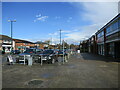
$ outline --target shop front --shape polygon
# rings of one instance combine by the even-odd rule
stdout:
[[[104,43],[98,43],[98,54],[100,55],[104,55],[104,50],[105,52],[104,47]]]
[[[104,46],[105,48],[104,40],[104,36],[103,35],[97,39],[97,47],[98,51],[97,49],[99,55],[105,55],[105,50]]]
[[[11,51],[11,45],[2,45],[2,51],[6,53],[10,53]]]
[[[115,33],[106,37],[106,50],[107,56],[115,58],[120,58],[120,32],[116,32],[118,33]]]

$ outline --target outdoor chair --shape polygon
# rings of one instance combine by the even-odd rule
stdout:
[[[23,62],[25,66],[25,55],[23,56],[19,56],[19,63],[22,62]]]
[[[33,61],[36,63],[40,63],[40,56],[38,55],[34,55],[33,57]]]
[[[7,60],[9,65],[13,64],[13,57],[10,55],[8,55]]]

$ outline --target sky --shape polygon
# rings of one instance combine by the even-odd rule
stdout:
[[[17,21],[13,23],[13,38],[27,40],[35,42],[38,41],[52,40],[52,43],[59,43],[59,36],[60,38],[59,32],[60,34],[59,30],[62,30],[61,36],[62,34],[62,40],[64,39],[66,42],[71,43],[77,43],[88,38],[101,28],[108,22],[118,14],[118,3],[116,2],[3,2],[2,5],[2,33],[0,33],[1,34],[10,36],[10,22],[7,21],[10,20],[15,20]]]

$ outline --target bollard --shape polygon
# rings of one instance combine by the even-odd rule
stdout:
[[[67,60],[67,56],[65,56],[65,62],[69,62]]]
[[[24,54],[24,66],[25,64],[25,58],[26,58]]]
[[[61,56],[60,56],[58,58],[58,63],[60,66],[63,61],[63,57]]]
[[[32,56],[28,55],[28,66],[32,66],[33,61],[32,60]]]
[[[41,56],[41,67],[43,63],[42,58],[42,54]]]

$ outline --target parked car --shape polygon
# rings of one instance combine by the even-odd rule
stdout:
[[[30,48],[28,49],[27,49],[22,53],[27,53],[34,54],[38,54],[44,51],[42,49]]]
[[[23,56],[27,56],[25,57],[31,56],[33,58],[33,62],[40,62],[40,58],[39,54],[43,51],[41,49],[31,48],[27,49],[26,48],[26,52],[25,50],[24,52],[19,54],[17,58],[17,62],[18,62],[24,58]],[[28,63],[28,58],[26,58],[26,63]]]
[[[63,54],[63,50],[59,50],[57,55],[59,56],[57,57],[61,56],[62,58]],[[66,50],[64,50],[64,56],[67,56],[68,55]]]
[[[41,49],[36,49],[36,54],[39,54],[43,52],[45,50]]]
[[[46,51],[42,51],[44,52],[38,55],[40,55],[42,60],[48,62],[46,63],[51,63],[51,64],[57,61],[57,53],[53,50],[44,50]]]
[[[11,53],[14,54],[20,54],[21,53],[20,50],[12,50]]]

